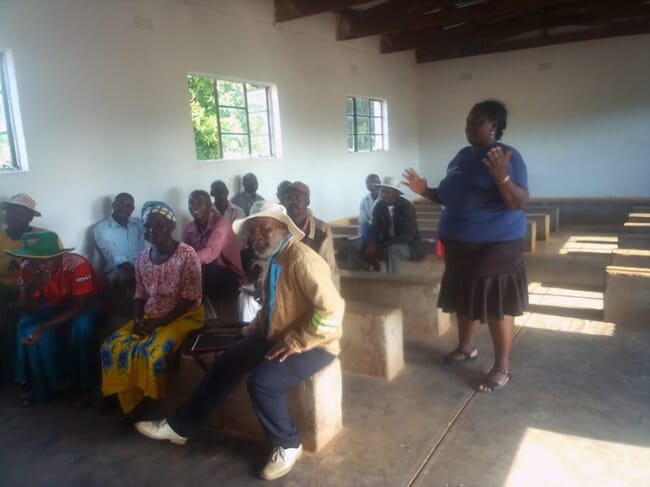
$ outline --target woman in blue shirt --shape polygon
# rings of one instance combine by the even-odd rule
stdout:
[[[522,209],[528,199],[527,169],[521,155],[514,148],[499,142],[507,125],[507,110],[499,101],[487,100],[475,105],[468,115],[465,132],[470,146],[461,149],[448,165],[447,174],[435,189],[427,187],[427,182],[411,169],[407,169],[403,175],[412,191],[444,206],[439,223],[438,234],[445,247],[445,270],[442,280],[438,305],[448,312],[456,312],[458,319],[459,344],[457,348],[443,357],[444,364],[476,359],[479,353],[475,345],[475,332],[479,323],[488,323],[494,349],[495,361],[484,382],[479,385],[478,391],[489,392],[501,389],[510,381],[510,359],[514,326],[514,317],[522,314],[528,302],[527,281],[522,251],[526,228],[526,218]]]

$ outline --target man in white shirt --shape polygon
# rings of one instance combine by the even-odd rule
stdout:
[[[94,236],[97,247],[105,259],[105,273],[113,290],[120,295],[115,297],[120,301],[118,307],[124,306],[125,311],[129,308],[132,301],[135,287],[135,261],[137,257],[145,248],[144,230],[140,218],[130,217],[134,210],[134,197],[127,193],[120,193],[115,198],[112,205],[112,215],[108,218],[97,224],[94,230]]]
[[[94,230],[95,240],[99,249],[106,261],[105,272],[111,281],[117,279],[134,278],[134,266],[136,258],[144,249],[145,245],[143,226],[139,218],[131,217],[134,207],[134,197],[127,193],[120,193],[115,197],[112,207],[113,211],[111,216],[97,225]]]

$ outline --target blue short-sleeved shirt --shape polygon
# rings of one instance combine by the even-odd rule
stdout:
[[[514,210],[506,208],[495,183],[483,161],[489,148],[501,145],[503,152],[512,151],[509,168],[509,175],[513,182],[524,189],[528,190],[527,170],[522,157],[516,149],[501,143],[497,143],[478,153],[472,153],[471,147],[463,148],[448,165],[447,175],[440,183],[437,189],[437,195],[444,206],[439,223],[438,233],[441,238],[469,242],[501,242],[525,238],[526,218],[522,210]]]

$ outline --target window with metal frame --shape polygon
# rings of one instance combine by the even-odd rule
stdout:
[[[5,52],[0,51],[0,172],[7,172],[19,170],[21,169],[17,148],[11,102],[8,79],[8,70]]]
[[[355,97],[347,97],[347,119],[348,151],[355,152],[381,151],[387,149],[386,128],[386,117],[385,102],[378,99]]]
[[[273,131],[272,102],[271,87],[250,82],[219,79],[206,76],[189,74],[188,81],[194,137],[197,159],[202,161],[211,160],[247,158],[268,158],[276,155]]]

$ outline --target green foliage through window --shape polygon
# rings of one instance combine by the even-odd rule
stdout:
[[[386,144],[384,127],[385,123],[384,103],[380,100],[355,97],[347,97],[346,102],[347,120],[348,150],[352,152],[364,152],[385,150]]]
[[[224,80],[188,74],[188,81],[192,119],[197,159],[204,160],[229,159],[247,157],[271,157],[274,153],[271,127],[269,87],[259,86],[250,83]]]

